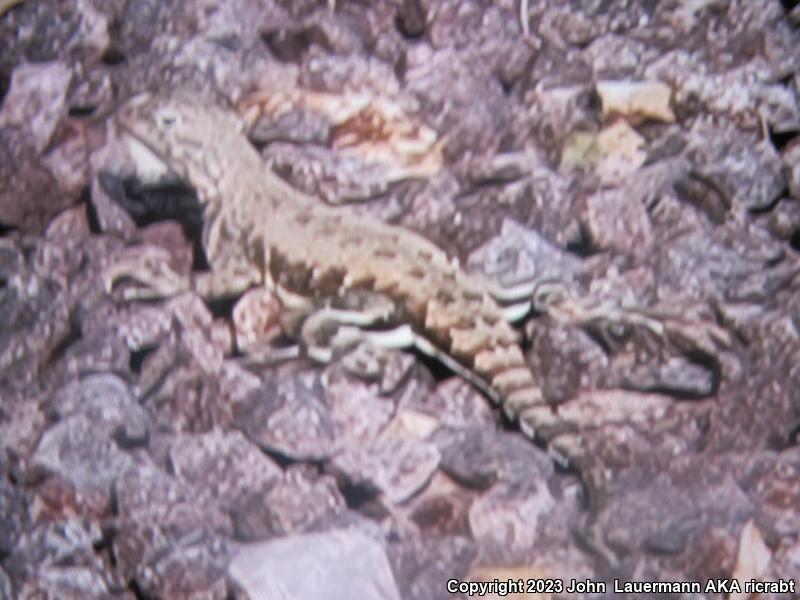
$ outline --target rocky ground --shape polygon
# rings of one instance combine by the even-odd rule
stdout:
[[[705,590],[710,578],[785,582],[761,598],[798,598],[787,586],[800,576],[800,279],[800,4],[790,0],[553,1],[535,0],[338,0],[171,0],[25,0],[0,4],[0,598],[397,598],[427,600],[450,597],[447,581],[544,580],[537,597],[612,597],[614,582],[700,582],[705,589],[692,598],[723,598],[729,590]],[[233,306],[207,305],[192,293],[157,302],[130,302],[103,287],[101,271],[126,253],[148,249],[186,270],[198,261],[192,230],[173,222],[136,222],[119,207],[119,196],[190,202],[191,191],[174,186],[154,192],[113,161],[118,144],[104,126],[117,103],[140,91],[177,89],[231,103],[249,120],[251,138],[275,173],[330,204],[341,204],[423,233],[471,268],[504,283],[536,281],[538,311],[522,326],[531,367],[562,414],[577,425],[607,477],[602,488],[588,494],[576,473],[557,468],[546,450],[529,442],[472,387],[412,353],[382,355],[370,379],[353,375],[351,356],[324,367],[300,359],[267,366],[233,350],[249,333]],[[572,579],[610,584],[605,593],[562,593]]]

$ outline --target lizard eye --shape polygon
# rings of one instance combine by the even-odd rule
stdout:
[[[177,113],[173,111],[169,110],[161,110],[157,115],[157,121],[160,127],[166,129],[170,129],[179,122],[179,117]]]

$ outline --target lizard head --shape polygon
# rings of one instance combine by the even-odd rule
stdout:
[[[233,110],[227,110],[216,104],[185,93],[176,93],[169,95],[156,95],[145,93],[131,98],[118,109],[114,119],[121,130],[143,145],[180,177],[194,186],[206,180],[213,169],[210,165],[227,163],[230,157],[214,155],[226,148],[226,138],[230,136],[240,136],[244,126]]]

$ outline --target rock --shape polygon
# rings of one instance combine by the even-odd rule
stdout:
[[[581,169],[594,171],[604,184],[618,184],[630,177],[646,162],[647,154],[644,149],[645,139],[624,121],[616,121],[596,133],[577,133],[566,140],[561,154],[560,168],[570,170]]]
[[[484,495],[473,503],[469,513],[470,526],[475,539],[495,553],[510,557],[516,554],[530,550],[537,541],[537,524],[554,508],[555,500],[548,489],[545,481],[534,482],[529,479],[526,485],[518,485],[501,482],[494,486]]]
[[[800,497],[800,447],[789,448],[767,463],[765,472],[760,473],[756,471],[750,474],[749,489],[751,495],[757,498],[761,510],[770,523],[770,527],[783,537],[788,538],[800,532],[800,515],[794,512],[787,512],[784,507],[793,506]]]
[[[333,457],[332,464],[334,469],[354,485],[363,486],[383,494],[390,502],[399,503],[418,493],[427,482],[439,465],[440,455],[437,447],[432,443],[420,440],[406,439],[389,435],[383,435],[365,443],[350,446]]]
[[[17,587],[18,598],[31,598],[35,597],[56,598],[67,600],[77,600],[81,599],[94,600],[112,599],[117,600],[133,600],[136,596],[131,592],[122,592],[112,593],[100,571],[84,567],[53,567],[41,569],[37,574],[36,579],[23,582]]]
[[[96,598],[99,582],[103,579],[97,575],[104,572],[103,561],[95,554],[94,546],[101,543],[103,537],[98,523],[78,518],[70,518],[60,522],[41,524],[25,532],[4,564],[9,574],[14,580],[35,582],[39,577],[49,572],[51,582],[62,577],[67,581],[71,580],[76,584],[81,584],[82,578],[61,569],[66,566],[85,569],[87,577],[85,590],[94,592]]]
[[[692,362],[682,358],[675,357],[660,365],[641,366],[625,376],[623,383],[626,387],[642,391],[668,394],[681,398],[701,398],[709,396],[716,390],[718,383],[716,374],[707,366]]]
[[[146,444],[150,422],[149,416],[135,401],[129,387],[119,378],[110,374],[91,375],[80,381],[72,382],[62,389],[57,391],[48,403],[51,411],[63,418],[82,415],[91,420],[97,433],[104,432],[111,437],[124,449]]]
[[[441,469],[464,486],[481,489],[487,489],[497,480],[498,460],[493,446],[488,440],[495,438],[487,428],[473,426],[469,428],[451,430],[441,429],[434,438],[442,453],[441,464]]]
[[[778,203],[774,210],[770,212],[767,227],[771,234],[778,239],[787,241],[791,244],[795,243],[797,233],[800,228],[800,195],[797,199],[791,198],[782,198]]]
[[[417,528],[423,539],[428,539],[436,537],[471,537],[468,519],[468,510],[478,494],[474,491],[464,487],[441,472],[437,472],[424,490],[403,505],[403,512],[408,514],[408,518]],[[414,545],[415,541],[410,535],[407,543]]]
[[[456,377],[452,377],[442,382],[436,389],[434,394],[422,394],[417,390],[412,390],[400,400],[400,407],[410,410],[414,410],[431,415],[435,415],[442,425],[462,428],[476,426],[487,428],[497,425],[497,413],[483,395],[471,385]]]
[[[602,346],[587,332],[572,326],[558,323],[533,321],[529,326],[527,334],[531,344],[537,351],[531,358],[532,369],[539,375],[540,385],[546,397],[555,401],[562,401],[574,397],[582,390],[603,386],[611,363],[609,357],[603,350]],[[615,292],[619,292],[623,288],[616,281]]]
[[[226,538],[205,534],[190,536],[179,541],[168,550],[164,549],[148,564],[140,568],[135,580],[138,588],[145,594],[178,600],[191,600],[197,598],[207,598],[211,600],[224,600],[230,597],[230,590],[225,576],[226,568],[233,550]]]
[[[203,482],[183,482],[152,465],[141,465],[119,474],[115,487],[118,515],[114,521],[114,534],[111,541],[118,571],[125,580],[136,577],[153,592],[176,578],[176,585],[181,589],[184,575],[191,575],[192,570],[184,571],[181,566],[197,563],[197,579],[187,578],[191,589],[194,584],[219,589],[220,570],[230,556],[229,540],[232,535],[232,524],[229,516],[217,500],[215,490]]]
[[[110,503],[111,487],[119,475],[135,464],[134,459],[119,447],[108,431],[98,429],[94,420],[87,415],[74,415],[63,420],[43,434],[31,461],[31,465],[56,474],[75,485],[80,493],[90,495],[96,493],[103,494]]]
[[[784,191],[786,184],[783,173],[783,163],[774,146],[765,142],[755,143],[742,139],[731,127],[710,129],[706,124],[698,123],[690,133],[687,154],[692,163],[692,172],[706,191],[701,193],[719,194],[727,212],[733,209],[756,211],[766,210],[771,207]],[[714,217],[717,222],[725,214],[720,214]]]
[[[795,142],[787,147],[783,152],[783,161],[788,170],[788,189],[791,196],[796,199],[800,199],[800,142]]]
[[[275,536],[292,534],[304,531],[313,525],[326,523],[345,509],[345,501],[332,476],[316,474],[313,470],[304,466],[295,466],[286,470],[283,479],[274,484],[269,490],[251,493],[245,501],[238,505],[232,515],[237,539],[245,541],[253,541]]]
[[[681,290],[683,295],[690,298],[725,297],[729,300],[758,302],[769,296],[781,285],[782,273],[774,268],[785,251],[762,230],[755,229],[748,237],[733,238],[720,232],[709,234],[700,230],[689,232],[673,242],[657,260],[660,273],[659,294],[665,296],[673,290]]]
[[[402,597],[411,600],[446,600],[454,596],[447,591],[445,583],[452,578],[461,578],[477,555],[477,546],[469,537],[449,536],[437,536],[427,540],[407,540],[390,546],[389,550]]]
[[[237,348],[241,351],[249,352],[257,350],[260,345],[267,344],[278,338],[281,332],[279,318],[280,314],[278,301],[274,293],[262,288],[256,288],[248,291],[239,300],[233,310],[233,321]]]
[[[602,191],[587,199],[586,216],[587,232],[593,244],[600,249],[612,249],[618,252],[629,253],[645,251],[652,242],[652,227],[644,206],[636,196],[632,197],[622,190]]]
[[[247,416],[243,421],[243,430],[249,439],[265,450],[276,452],[297,460],[319,460],[328,458],[335,448],[336,438],[335,426],[330,409],[323,400],[323,394],[318,377],[313,373],[308,373],[303,376],[281,383],[272,379],[266,381],[258,392],[252,395]]]
[[[36,379],[35,373],[47,360],[49,355],[61,341],[69,338],[70,330],[69,305],[62,286],[57,281],[37,272],[30,258],[35,252],[38,244],[29,240],[9,238],[0,239],[0,274],[5,283],[0,290],[0,306],[5,317],[0,324],[0,384],[20,387]]]
[[[396,409],[391,398],[384,397],[376,385],[369,385],[344,375],[333,368],[326,382],[325,396],[331,411],[331,415],[335,426],[337,447],[360,444],[367,440],[375,438],[390,422]],[[389,374],[384,372],[382,379]],[[383,381],[378,385],[382,387]]]
[[[704,470],[704,476],[693,485],[688,485],[688,473],[681,481],[661,475],[654,477],[640,470],[632,469],[625,477],[638,482],[638,491],[634,492],[632,488],[624,498],[620,497],[612,501],[602,510],[602,516],[597,522],[605,543],[620,553],[632,552],[637,548],[656,554],[677,554],[686,551],[697,556],[698,551],[697,542],[712,529],[722,528],[729,534],[737,533],[752,512],[752,504],[735,483],[717,472],[714,467]],[[615,485],[630,485],[619,480]],[[725,568],[726,564],[717,564],[717,568]],[[718,501],[724,497],[724,504]],[[696,466],[691,471],[697,472]]]
[[[15,486],[10,485],[4,478],[0,483],[0,557],[8,556],[25,530],[29,528],[31,518],[29,512],[30,496]]]
[[[224,433],[216,430],[204,434],[180,436],[170,449],[169,459],[172,470],[177,478],[188,485],[207,489],[212,497],[226,510],[244,501],[251,494],[261,494],[282,479],[282,470],[239,432]]]
[[[5,225],[40,234],[55,215],[75,201],[87,175],[84,140],[81,134],[73,135],[71,139],[50,152],[46,158],[41,155],[53,142],[58,126],[67,113],[66,98],[67,90],[73,75],[65,63],[57,61],[20,65],[13,71],[11,85],[0,110],[0,174],[4,183],[0,187],[0,222]]]
[[[675,116],[670,107],[671,90],[669,86],[663,83],[655,81],[601,81],[597,83],[596,88],[602,102],[604,116],[619,115],[634,122],[643,119],[652,119],[668,123],[674,122]]]
[[[0,567],[0,597],[4,600],[12,598],[12,584],[9,577],[4,570]]]
[[[400,599],[400,595],[384,549],[379,543],[354,528],[321,533],[297,535],[282,539],[244,547],[233,559],[228,570],[230,577],[250,598],[284,598],[288,600],[325,597],[334,600],[356,598],[367,600]]]
[[[68,87],[72,78],[70,70],[65,64],[58,62],[23,65],[14,70],[9,91],[4,100],[0,114],[0,127],[25,127],[31,135],[31,142],[37,152],[41,152],[48,144],[59,120],[65,116],[67,107],[65,101]]]
[[[516,283],[533,280],[538,281],[556,277],[566,281],[580,270],[580,262],[551,243],[534,230],[528,229],[510,220],[504,220],[501,234],[471,254],[467,265],[474,269],[480,269],[488,276],[502,285],[512,286]]]

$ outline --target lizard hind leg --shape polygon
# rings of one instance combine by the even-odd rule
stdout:
[[[334,338],[334,345],[341,349],[347,345],[352,346],[358,343],[382,350],[409,349],[413,348],[438,361],[454,373],[477,388],[496,403],[501,402],[497,392],[477,375],[454,359],[448,354],[441,350],[428,340],[414,331],[409,325],[405,324],[394,329],[381,331],[366,331],[353,327],[341,327]],[[355,360],[356,354],[347,355]]]
[[[366,333],[363,328],[389,322],[395,305],[386,299],[371,299],[371,302],[366,307],[353,309],[332,307],[329,303],[309,313],[300,325],[299,336],[309,358],[318,362],[327,363],[345,351],[351,349],[366,338]],[[374,332],[384,336],[387,340],[391,339],[391,332]],[[376,343],[380,343],[380,337],[375,337]],[[400,348],[405,341],[399,340]]]
[[[410,329],[406,324],[391,330],[377,331],[366,331],[350,326],[340,328],[333,340],[333,344],[341,352],[343,348],[348,349],[341,358],[341,364],[348,373],[366,381],[380,382],[381,390],[387,391],[396,389],[396,385],[402,377],[392,383],[392,375],[397,377],[398,373],[392,373],[392,364],[399,365],[396,355],[399,349],[408,348],[413,342]]]
[[[278,296],[266,287],[256,287],[247,291],[235,304],[232,315],[233,324],[237,350],[243,354],[242,363],[250,366],[276,364],[300,357],[300,344],[287,345],[283,343],[289,330],[284,322],[285,310]]]
[[[434,358],[443,364],[457,375],[474,386],[491,399],[493,403],[500,404],[501,398],[497,391],[471,370],[465,367],[445,352],[441,350],[428,340],[418,334],[412,332],[413,345],[416,349],[430,357]]]

